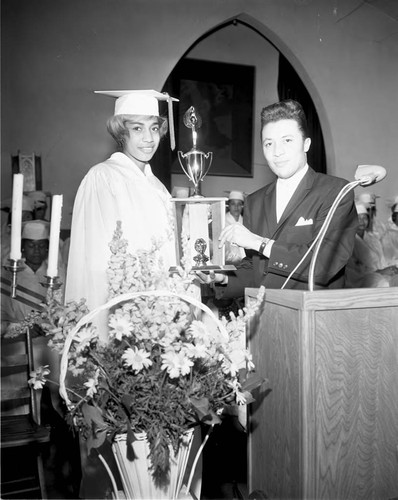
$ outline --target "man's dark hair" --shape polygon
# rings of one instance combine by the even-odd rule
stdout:
[[[275,122],[280,120],[291,119],[296,121],[300,130],[302,133],[304,138],[308,138],[308,129],[306,116],[300,103],[293,100],[284,100],[265,107],[261,110],[261,130],[263,130],[264,126],[271,122]]]

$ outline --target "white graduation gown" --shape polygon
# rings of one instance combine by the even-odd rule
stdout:
[[[164,260],[165,270],[176,263],[172,215],[171,196],[165,187],[153,174],[149,165],[145,165],[145,172],[141,171],[132,160],[122,153],[118,152],[113,154],[109,159],[91,168],[82,181],[76,196],[73,211],[65,296],[67,301],[85,298],[90,311],[108,301],[107,268],[111,253],[109,246],[118,221],[122,222],[123,238],[128,240],[128,252],[133,253],[139,249],[150,249],[153,237],[165,239],[161,251]],[[100,329],[101,338],[106,338],[106,315],[102,314],[102,318],[95,322]]]
[[[390,218],[387,224],[385,233],[382,238],[382,243],[384,254],[388,265],[394,265],[398,266],[398,226],[393,223],[391,217]]]

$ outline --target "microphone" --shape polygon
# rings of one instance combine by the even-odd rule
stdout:
[[[376,183],[382,180],[386,177],[387,173],[385,168],[381,166],[377,165],[358,165],[354,177],[356,181],[360,181],[359,185],[364,186],[368,186]]]
[[[315,247],[310,264],[308,284],[310,292],[314,290],[314,276],[315,266],[320,247],[322,243],[335,211],[343,198],[353,189],[358,186],[369,186],[382,180],[386,177],[387,173],[384,167],[376,165],[358,165],[354,176],[355,180],[345,185],[338,194],[329,210],[329,211],[318,234],[304,255],[299,262],[291,272],[281,287],[283,289],[292,276],[303,262],[310,252]]]

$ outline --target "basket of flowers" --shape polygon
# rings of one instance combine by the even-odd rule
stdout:
[[[45,312],[28,321],[39,321],[49,334],[49,346],[61,353],[60,380],[60,393],[67,405],[69,418],[87,444],[88,451],[98,448],[108,439],[111,443],[122,480],[124,493],[129,498],[177,498],[181,491],[185,469],[192,444],[193,430],[200,424],[207,424],[209,428],[221,422],[220,416],[227,405],[246,405],[252,401],[250,390],[263,382],[255,376],[251,356],[241,341],[247,319],[255,312],[256,305],[229,320],[220,319],[194,295],[192,277],[188,266],[170,276],[164,270],[156,242],[151,250],[129,254],[119,223],[110,246],[112,254],[108,271],[110,298],[107,303],[89,312],[84,300],[63,305],[56,299],[49,299]],[[92,320],[102,311],[108,312],[108,339],[101,339]],[[31,383],[39,386],[47,381],[48,369],[44,367],[32,374]],[[193,471],[184,487],[188,492]],[[114,496],[119,495],[113,478]],[[259,294],[258,305],[263,300]]]

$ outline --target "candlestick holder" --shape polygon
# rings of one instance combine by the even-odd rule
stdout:
[[[11,297],[14,298],[16,297],[17,279],[17,273],[23,269],[25,267],[22,260],[18,259],[8,259],[9,264],[7,264],[4,266],[11,274],[12,279],[11,280]]]
[[[52,291],[58,290],[62,285],[62,283],[59,276],[44,276],[44,277],[46,281],[40,283],[43,284],[41,285]]]

